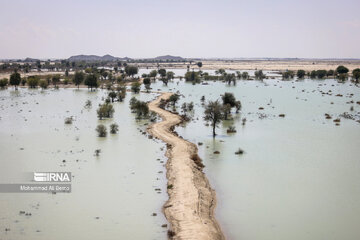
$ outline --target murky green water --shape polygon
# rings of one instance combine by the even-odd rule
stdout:
[[[228,239],[263,240],[302,239],[359,239],[360,203],[360,124],[353,120],[341,118],[340,126],[336,126],[333,120],[326,120],[324,114],[329,112],[334,119],[344,112],[352,113],[358,120],[360,116],[360,105],[355,104],[360,100],[360,89],[350,83],[340,84],[333,80],[316,81],[308,80],[297,82],[291,81],[265,80],[264,83],[256,81],[238,81],[237,86],[229,86],[221,82],[209,82],[209,85],[193,85],[189,83],[169,83],[169,87],[165,87],[159,82],[152,87],[165,90],[178,91],[186,97],[178,103],[195,101],[195,120],[177,128],[176,131],[185,138],[195,143],[200,142],[205,143],[198,150],[205,163],[205,171],[217,194],[218,203],[216,215]],[[203,111],[200,99],[204,94],[207,100],[218,99],[225,92],[233,92],[237,99],[241,100],[243,107],[240,115],[232,115],[236,120],[224,122],[217,130],[218,135],[215,140],[211,137],[212,130],[202,121]],[[237,130],[236,134],[226,134],[226,128],[231,125],[235,125]],[[246,153],[240,156],[234,154],[240,146]],[[320,91],[327,92],[332,89],[333,95],[322,95]],[[244,116],[247,120],[246,125],[242,127],[241,120]],[[285,118],[278,117],[279,114],[286,114]],[[220,151],[219,155],[213,154],[215,150]],[[354,111],[350,112],[350,106],[354,106]],[[339,93],[344,97],[336,97]],[[347,103],[353,100],[355,103]]]
[[[164,162],[164,151],[159,150],[164,144],[149,139],[140,133],[139,129],[146,129],[145,122],[136,122],[130,111],[128,104],[131,94],[129,93],[123,103],[114,103],[115,113],[113,120],[97,120],[96,109],[106,91],[91,92],[85,89],[80,90],[66,89],[44,91],[21,89],[17,92],[9,89],[0,91],[0,183],[16,183],[22,180],[24,173],[38,171],[70,171],[74,176],[72,183],[72,192],[67,194],[63,193],[52,194],[42,193],[0,193],[0,239],[121,239],[166,239],[166,230],[160,226],[167,222],[161,212],[161,207],[167,199],[165,169],[159,159]],[[113,122],[119,123],[119,132],[116,136],[110,134],[105,138],[98,138],[95,131],[96,125],[102,123],[108,126]],[[72,125],[64,125],[64,119],[73,115],[75,119]],[[91,110],[83,109],[86,99],[93,101]],[[151,100],[155,95],[141,94],[140,99]],[[19,211],[31,212],[32,216],[19,215]],[[94,156],[95,149],[102,149],[99,157]],[[162,194],[156,192],[154,188],[162,188]],[[11,229],[5,233],[5,228]],[[151,213],[158,213],[155,217]]]

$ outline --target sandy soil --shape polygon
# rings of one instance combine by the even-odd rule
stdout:
[[[160,115],[163,121],[152,125],[148,128],[149,133],[167,143],[168,149],[166,154],[169,159],[166,165],[167,171],[168,185],[173,185],[172,189],[168,189],[169,199],[164,206],[164,213],[171,225],[172,229],[175,233],[174,239],[193,239],[195,240],[224,239],[224,236],[214,216],[214,209],[216,205],[216,199],[214,190],[210,187],[209,183],[204,173],[191,158],[192,154],[197,154],[197,149],[196,145],[177,137],[171,130],[172,127],[180,123],[181,119],[179,116],[157,107],[161,98],[166,99],[170,97],[173,93],[163,93],[160,97],[149,103],[150,110]]]

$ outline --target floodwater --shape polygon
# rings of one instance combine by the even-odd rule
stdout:
[[[351,240],[360,239],[360,150],[360,123],[354,121],[360,119],[360,105],[355,103],[360,100],[360,88],[350,83],[342,84],[330,79],[324,80],[283,81],[277,79],[260,81],[238,81],[236,86],[229,86],[222,82],[210,82],[206,85],[179,82],[169,83],[168,88],[160,83],[153,84],[153,88],[182,93],[186,97],[179,100],[178,107],[184,102],[194,101],[195,111],[192,121],[176,128],[177,133],[193,143],[203,142],[198,152],[206,166],[204,170],[217,194],[218,204],[216,210],[216,216],[228,239],[260,240],[346,239]],[[204,95],[207,100],[218,100],[223,92],[232,92],[242,103],[242,110],[240,114],[232,114],[233,120],[225,121],[217,128],[218,136],[213,140],[211,127],[206,125],[202,118],[204,109],[199,98]],[[335,125],[334,119],[344,112],[352,114],[355,120],[342,118],[339,126]],[[226,129],[232,125],[236,127],[237,133],[227,134]],[[239,147],[246,152],[242,155],[234,155]],[[333,119],[325,119],[324,113],[330,114]],[[247,118],[246,125],[242,125],[242,118]],[[320,93],[332,90],[332,95]],[[285,113],[285,118],[277,116]],[[220,154],[213,153],[220,150]],[[352,105],[354,110],[350,111]]]
[[[137,122],[131,113],[128,104],[132,94],[128,93],[124,103],[113,103],[115,110],[114,118],[101,121],[97,119],[96,110],[106,91],[100,90],[93,92],[83,89],[38,90],[26,89],[12,90],[0,90],[0,183],[25,183],[25,175],[36,171],[43,172],[72,172],[72,192],[52,194],[44,193],[0,193],[0,240],[35,239],[39,240],[90,239],[167,239],[166,229],[160,226],[167,223],[161,211],[162,206],[167,199],[166,186],[164,148],[164,144],[150,139],[138,130],[146,130],[146,121]],[[97,137],[95,129],[100,122],[108,127],[113,121],[119,124],[119,134],[110,134],[105,138]],[[135,96],[143,100],[153,99],[156,95],[143,94]],[[64,119],[71,116],[75,118],[71,125],[64,125]],[[87,99],[92,100],[92,109],[85,109],[84,105]],[[31,217],[19,214],[20,210],[31,213]],[[99,157],[94,156],[95,149],[102,149]],[[161,194],[154,190],[161,187]],[[151,216],[154,212],[158,216]],[[4,231],[7,227],[11,231]]]

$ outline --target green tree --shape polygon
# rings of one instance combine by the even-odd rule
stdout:
[[[354,80],[355,78],[356,83],[358,83],[360,78],[360,68],[357,68],[352,71],[352,76]]]
[[[84,73],[82,72],[76,71],[74,75],[73,80],[74,84],[79,88],[79,85],[83,82],[85,77],[84,78]]]
[[[305,72],[305,71],[301,69],[297,71],[297,74],[296,74],[299,79],[300,79],[304,78],[306,73]]]
[[[2,89],[6,87],[8,83],[8,79],[6,78],[4,78],[0,80],[0,88],[2,88]]]
[[[255,75],[255,79],[262,80],[266,78],[266,76],[263,72],[262,70],[258,70],[254,72]]]
[[[115,123],[114,123],[110,125],[110,133],[112,134],[116,134],[119,130],[119,125]]]
[[[138,68],[137,66],[127,65],[125,68],[125,72],[127,75],[132,77],[138,73]]]
[[[349,71],[349,69],[342,65],[338,66],[336,69],[336,73],[339,74],[347,74]]]
[[[158,73],[157,70],[152,70],[149,75],[149,77],[153,78],[155,82],[155,79]]]
[[[161,78],[165,78],[166,76],[166,69],[159,69],[158,72]]]
[[[166,73],[166,77],[169,81],[170,80],[174,79],[175,75],[175,73],[171,71],[169,71]]]
[[[170,102],[171,102],[174,107],[175,105],[180,98],[181,97],[177,94],[174,94],[170,96],[169,101]]]
[[[200,71],[202,66],[203,66],[203,63],[202,62],[198,62],[197,65],[199,67],[199,71]]]
[[[98,78],[96,74],[90,74],[86,76],[85,81],[85,85],[87,85],[91,90],[92,92],[93,88],[98,88]]]
[[[217,136],[216,135],[216,128],[220,122],[224,120],[223,109],[222,105],[217,100],[215,101],[210,101],[208,102],[210,103],[206,104],[204,114],[204,120],[210,123],[212,127],[213,137]]]
[[[14,86],[17,91],[17,86],[19,85],[21,81],[21,77],[19,73],[16,71],[10,75],[10,85]]]
[[[52,78],[52,82],[56,88],[57,84],[57,83],[61,82],[60,81],[60,75],[56,74],[57,75],[53,75]]]
[[[112,118],[115,111],[112,105],[108,103],[106,103],[99,105],[99,108],[97,110],[97,114],[99,119],[102,120],[104,118]]]
[[[198,82],[200,81],[200,77],[198,73],[199,72],[190,71],[188,72],[186,72],[185,77],[185,81],[189,81],[194,82],[192,83]]]
[[[30,88],[36,88],[38,86],[39,82],[39,77],[37,76],[29,76],[27,80],[27,83]]]
[[[147,91],[148,92],[149,92],[151,83],[151,81],[150,77],[146,77],[145,79],[144,77],[143,84],[144,84]]]
[[[327,72],[326,70],[317,70],[316,73],[317,77],[320,79],[324,78],[326,76]]]
[[[107,131],[106,127],[102,124],[101,124],[97,126],[96,130],[98,134],[98,137],[106,137],[107,135]]]
[[[48,83],[47,80],[42,79],[42,80],[39,81],[39,85],[42,89],[46,89],[48,87]]]
[[[112,102],[114,102],[114,100],[117,96],[117,93],[114,91],[112,91],[108,93],[108,95],[111,99]]]
[[[133,82],[131,85],[131,91],[135,93],[139,93],[140,92],[141,84],[138,82]]]

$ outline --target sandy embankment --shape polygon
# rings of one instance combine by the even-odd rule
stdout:
[[[170,129],[181,122],[181,118],[179,116],[157,107],[161,98],[168,99],[173,93],[163,93],[160,97],[149,103],[150,110],[160,115],[163,121],[150,126],[147,132],[168,144],[168,148],[166,154],[168,160],[166,165],[168,182],[168,186],[173,186],[168,191],[169,199],[164,206],[164,213],[171,225],[172,229],[175,233],[174,239],[193,239],[195,240],[224,239],[224,236],[214,216],[214,209],[216,205],[216,199],[214,190],[211,187],[205,175],[195,162],[190,158],[193,154],[197,154],[197,149],[196,145],[178,137]]]

